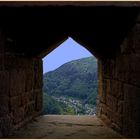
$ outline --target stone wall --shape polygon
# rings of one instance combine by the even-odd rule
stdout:
[[[140,136],[140,24],[138,21],[133,28],[129,33],[116,53],[116,58],[111,60],[112,59],[105,59],[99,60],[98,65],[99,75],[98,96],[98,100],[97,115],[104,120],[105,123],[109,126],[126,136],[130,138],[139,138]]]
[[[6,38],[2,32],[0,32],[0,137],[5,136],[10,133],[13,129],[15,129],[19,127],[31,119],[35,116],[38,115],[42,107],[42,60],[39,59],[27,58],[22,54],[15,53],[13,49],[11,49],[12,47],[12,42],[10,39]]]
[[[140,138],[140,16],[136,24],[126,37],[121,45],[116,52],[116,57],[113,59],[99,59],[98,63],[99,83],[98,88],[97,111],[97,115],[107,124],[114,129],[126,136],[130,138]],[[18,46],[14,47],[15,43],[12,39],[7,37],[1,30],[0,33],[0,137],[8,135],[13,130],[19,127],[40,113],[42,106],[42,60],[37,58],[31,58],[24,55],[24,53],[16,53],[15,48],[20,50],[20,45],[18,49]]]

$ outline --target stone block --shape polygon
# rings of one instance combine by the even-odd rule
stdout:
[[[11,54],[16,55],[16,53],[13,48],[15,45],[15,43],[13,39],[9,37],[8,38],[7,36],[6,41],[5,54]]]
[[[136,22],[140,22],[140,15],[139,13],[136,19]]]
[[[9,71],[14,69],[18,68],[17,65],[17,60],[18,58],[11,54],[12,55],[6,55],[4,61],[5,66],[5,70]]]
[[[8,114],[9,112],[9,108],[8,103],[4,105],[0,105],[0,117],[2,117]]]
[[[5,41],[3,33],[0,31],[0,54],[4,54],[4,51]]]
[[[36,111],[40,111],[42,108],[42,96],[43,98],[42,94],[38,94],[36,97],[35,104],[35,109]]]
[[[113,122],[120,128],[124,127],[123,126],[123,118],[122,114],[117,114],[119,113],[114,112],[112,116],[112,122]]]
[[[23,107],[25,105],[28,104],[29,100],[29,96],[28,95],[30,94],[24,93],[26,94],[22,94],[21,97],[21,103]]]
[[[102,84],[102,85],[99,84],[99,88],[102,88],[98,90],[101,90],[99,91],[100,99],[101,102],[104,103],[106,102],[106,96],[107,92],[106,94],[107,90],[107,83],[106,79],[103,79]],[[100,87],[101,85],[103,87]]]
[[[33,60],[29,58],[27,58],[20,56],[17,61],[17,66],[20,68],[26,70],[24,69],[28,70],[29,69],[33,71]]]
[[[7,114],[6,116],[2,117],[0,117],[0,131],[1,131],[3,136],[7,136],[12,130],[13,126],[13,118],[12,114]]]
[[[116,96],[119,100],[123,100],[124,98],[124,92],[123,88],[124,90],[123,85],[124,87],[123,82],[119,82],[118,85],[117,90],[118,88],[118,91],[116,95]]]
[[[4,55],[2,54],[0,54],[0,71],[3,71],[4,69]]]
[[[126,118],[124,118],[123,123],[123,135],[127,137],[132,138],[133,133],[131,127],[132,129],[133,121],[131,121]]]
[[[21,108],[17,108],[17,109],[13,111],[13,123],[16,124],[20,122],[24,119],[24,108],[20,107]]]
[[[30,57],[30,60],[29,58],[25,58],[24,59],[23,54],[19,54],[9,53],[11,54],[7,54],[5,57],[5,69],[7,70],[16,69],[29,70],[27,69],[33,70],[33,61]]]
[[[133,29],[131,34],[133,35],[131,36],[133,40],[132,51],[135,53],[139,53],[140,55],[140,24],[136,24]]]
[[[133,122],[132,121],[131,131],[133,138],[139,138],[140,137],[140,120],[139,123]]]
[[[34,63],[34,89],[42,89],[43,85],[43,78],[42,75],[43,77],[42,72],[43,74],[42,67],[42,61],[38,60],[35,60]]]
[[[116,97],[118,92],[118,81],[116,80],[111,80],[111,93],[110,94]]]
[[[107,110],[108,112],[107,107],[105,104],[101,104],[101,114],[103,114],[107,116]]]
[[[35,101],[37,96],[41,94],[43,97],[42,92],[42,90],[38,89],[36,90],[32,90],[34,91],[29,92],[28,97],[29,97],[29,101]]]
[[[98,88],[98,93],[99,97],[101,97],[103,92],[103,82],[101,81],[99,81]]]
[[[108,78],[113,79],[115,70],[115,61],[110,59],[106,59],[108,60],[102,60],[102,71],[103,69],[102,73],[103,71],[103,76],[104,78]]]
[[[19,95],[24,92],[25,92],[25,72],[24,71],[20,69],[21,70],[11,70],[10,75],[10,96],[15,96]]]
[[[26,75],[25,77],[25,71],[21,71],[20,74],[21,75],[20,80],[20,93],[26,92],[25,91],[25,79]]]
[[[0,131],[0,138],[4,138],[3,137],[1,130]]]
[[[35,82],[34,79],[34,75],[33,71],[29,69],[29,70],[26,71],[25,76],[26,74],[25,87],[25,91],[28,92],[32,90],[33,88],[33,83]]]
[[[123,100],[124,96],[123,86],[123,82],[116,80],[111,80],[111,87],[110,85],[111,89],[111,95],[112,95],[120,100]]]
[[[128,119],[126,120],[132,121],[136,123],[139,123],[140,113],[140,101],[139,88],[138,88],[131,86],[131,89],[129,84],[127,91],[128,90],[125,94],[127,95],[125,95],[124,106],[124,117]]]
[[[110,127],[120,133],[122,133],[122,128],[115,123],[111,123]]]
[[[124,107],[123,115],[126,120],[132,120],[133,116],[132,118],[132,113],[133,107],[131,106],[132,104],[127,101],[124,101],[124,105],[123,109]]]
[[[102,81],[103,77],[103,70],[102,61],[100,60],[98,60],[98,69],[97,67],[98,71],[98,80],[101,81]]]
[[[117,57],[116,60],[115,74],[115,78],[121,81],[128,81],[129,79],[129,74],[130,76],[129,69],[129,63],[130,63],[128,59],[127,55],[121,55]]]
[[[7,115],[9,112],[9,97],[5,95],[1,96],[0,97],[0,117]]]
[[[135,121],[133,120],[129,120],[126,118],[124,118],[123,125],[123,135],[124,135],[129,138],[139,138],[140,136],[140,132],[139,134],[140,128],[140,123],[135,123]]]
[[[140,99],[140,88],[130,84],[124,84],[124,100],[129,102],[130,103],[137,103],[135,102],[139,103]]]
[[[26,118],[31,115],[35,112],[35,102],[33,101],[29,103],[25,106],[24,111],[24,117]]]
[[[11,70],[10,73],[10,96],[15,96],[19,95],[18,86],[18,75],[19,77],[18,72],[17,70]]]
[[[106,79],[106,85],[107,83],[106,88],[106,94],[111,94],[111,87],[112,89],[111,84],[111,80],[110,79]]]
[[[9,96],[5,95],[0,95],[0,105],[5,105],[9,103]]]
[[[11,97],[10,100],[10,110],[12,111],[17,109],[17,108],[21,106],[21,96],[13,96],[15,97]]]
[[[0,87],[0,95],[9,95],[9,83],[10,85],[9,80],[9,72],[7,71],[0,71],[0,82],[1,80]]]
[[[42,63],[43,63],[41,59],[35,59],[33,60],[34,64],[34,69],[39,71],[42,72],[43,72],[42,69]]]
[[[140,102],[137,103],[133,104],[132,108],[133,106],[132,113],[132,119],[136,121],[133,121],[138,124],[140,123],[140,119],[139,121],[140,115]],[[138,100],[140,101],[140,99]]]
[[[25,92],[25,71],[20,69],[17,74],[17,81],[16,79],[17,83],[16,82],[17,86],[16,88],[19,93],[20,94],[24,92]]]
[[[134,84],[138,86],[140,86],[140,54],[138,55],[136,54],[134,55],[135,54],[131,55],[128,57],[129,63],[129,81],[128,82],[132,84]]]
[[[34,89],[41,89],[43,87],[42,78],[42,74],[38,72],[34,72]]]
[[[30,59],[28,59],[22,56],[18,57],[18,58],[16,63],[19,69],[25,70],[29,68],[29,63]],[[29,61],[28,62],[28,60],[29,60]]]
[[[112,120],[114,111],[108,107],[106,107],[106,115],[110,121]]]
[[[102,114],[101,117],[100,117],[107,126],[111,127],[111,121],[110,120],[106,115]]]
[[[36,93],[33,91],[31,91],[28,96],[29,97],[29,101],[34,101],[35,99]]]
[[[98,94],[97,93],[96,103],[96,107],[99,103],[100,105],[100,99],[99,101],[100,98]]]
[[[98,104],[96,106],[96,114],[99,118],[100,117],[102,112],[101,111],[102,107],[101,109],[101,103],[99,101]]]
[[[115,96],[107,95],[106,99],[106,103],[109,108],[113,111],[116,112],[117,110],[117,98],[113,97]]]
[[[127,55],[125,54],[131,54],[132,52],[132,48],[131,47],[133,43],[133,42],[130,36],[131,36],[129,33],[129,38],[125,38],[125,39],[120,47],[121,49],[121,54],[125,55],[123,54]]]
[[[123,114],[123,107],[124,109],[123,105],[124,107],[124,102],[120,100],[121,101],[118,101],[117,111],[119,114]]]

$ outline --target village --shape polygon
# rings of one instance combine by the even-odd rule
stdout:
[[[77,115],[96,115],[96,106],[95,106],[91,104],[85,104],[83,101],[76,99],[68,97],[60,96],[61,97],[52,96],[51,97],[57,101],[65,104],[72,108],[74,108],[76,116]]]

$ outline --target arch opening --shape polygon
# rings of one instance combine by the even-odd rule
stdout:
[[[43,58],[43,107],[42,114],[45,115],[49,114],[68,115],[96,115],[96,108],[97,86],[97,60],[87,49],[76,42],[70,37],[50,53]]]

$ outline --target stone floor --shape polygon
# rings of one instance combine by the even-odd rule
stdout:
[[[49,139],[53,138],[54,139],[89,139],[98,138],[102,139],[105,138],[122,138],[120,135],[111,129],[105,126],[101,120],[94,116],[88,116],[60,115],[45,115],[47,116],[42,116],[38,117],[28,124],[21,129],[18,130],[13,133],[9,138],[18,138],[27,139],[25,138],[32,139],[30,138],[37,139],[47,138]]]

